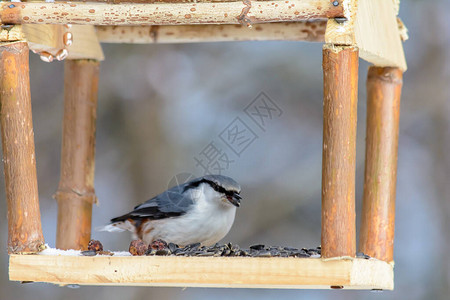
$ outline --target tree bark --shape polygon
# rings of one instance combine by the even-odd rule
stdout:
[[[29,50],[26,42],[17,42],[0,46],[0,71],[1,109],[0,113],[4,169],[6,189],[8,228],[8,253],[29,253],[41,251],[44,241],[41,225],[36,168],[35,150],[29,75]]]
[[[402,84],[402,72],[399,68],[381,67],[370,67],[367,80],[367,118],[365,174],[359,250],[372,257],[389,262],[393,261],[393,254],[395,219],[395,201],[399,123],[400,99]]]
[[[358,49],[354,47],[338,47],[331,45],[325,45],[323,51],[324,101],[323,119],[324,117],[323,134],[322,187],[322,234],[321,239],[322,257],[355,256],[356,248],[355,223],[355,171],[357,104],[358,66]]]
[[[65,101],[63,127],[61,164],[61,178],[55,197],[58,202],[58,219],[56,247],[62,249],[86,249],[90,239],[92,210],[92,205],[96,200],[94,185],[96,112],[99,69],[99,62],[90,60],[67,60],[65,64]]]
[[[301,41],[323,42],[326,28],[326,21],[307,21],[305,22],[294,22],[276,23],[256,24],[250,31],[246,26],[228,25],[192,25],[138,26],[97,26],[97,35],[100,42],[105,43],[136,43],[140,44],[153,43],[186,43],[209,42],[238,41],[259,41],[278,40]]]
[[[229,1],[188,3],[158,2],[145,4],[139,3],[123,3],[115,4],[80,2],[35,2],[5,3],[0,11],[0,19],[3,24],[62,24],[97,25],[177,25],[200,24],[242,24],[246,25],[271,22],[286,22],[316,19],[325,19],[339,17],[344,17],[344,11],[342,3],[334,6],[330,0],[296,0],[252,1],[248,0],[240,1],[231,0]]]

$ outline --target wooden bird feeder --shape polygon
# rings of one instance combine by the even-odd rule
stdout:
[[[8,244],[10,281],[50,282],[58,284],[235,287],[270,288],[302,288],[393,289],[393,250],[399,111],[402,75],[406,68],[402,44],[407,32],[398,18],[398,1],[393,0],[161,0],[92,0],[88,2],[0,2],[0,70],[1,108],[0,112],[9,232]],[[99,62],[104,59],[100,43],[177,43],[249,40],[286,40],[324,42],[323,52],[324,108],[323,142],[321,258],[179,257],[61,256],[35,254],[42,250],[44,242],[40,219],[29,79],[29,50],[39,54],[43,60],[65,59],[65,101],[62,144],[61,180],[55,196],[58,203],[57,249],[85,249],[90,238],[92,205],[96,200],[94,185],[94,154],[96,109]],[[359,56],[374,65],[369,68],[367,79],[367,121],[364,193],[359,250],[375,259],[356,258],[355,202],[355,151],[357,108],[358,62]]]

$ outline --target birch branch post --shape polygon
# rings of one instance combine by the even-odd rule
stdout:
[[[34,136],[32,120],[29,72],[29,49],[25,41],[6,44],[0,44],[0,94],[1,108],[0,112],[3,156],[6,191],[8,227],[8,253],[31,253],[41,251],[44,243],[39,206],[38,186],[37,181]]]
[[[67,60],[65,64],[65,99],[63,129],[61,164],[61,178],[55,197],[58,203],[58,216],[56,246],[60,249],[86,249],[90,239],[92,211],[92,205],[96,200],[94,185],[95,153],[95,139],[97,96],[99,69],[99,62],[92,60]]]
[[[393,261],[395,217],[395,204],[397,160],[400,105],[400,99],[402,84],[402,72],[399,68],[381,67],[370,67],[367,80],[367,116],[366,149],[365,171],[363,205],[362,210],[359,250],[368,255],[389,262]]]
[[[358,49],[354,47],[342,47],[326,44],[323,49],[324,102],[323,107],[323,117],[324,121],[323,130],[322,186],[322,234],[321,239],[322,257],[355,256],[356,252],[355,209],[355,175],[357,100],[358,74]]]

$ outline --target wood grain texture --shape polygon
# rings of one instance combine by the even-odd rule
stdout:
[[[357,104],[358,66],[358,49],[354,47],[335,47],[325,44],[323,51],[324,105],[323,114],[324,121],[323,130],[322,184],[322,229],[321,244],[323,257],[354,256],[356,252],[355,219],[355,171]]]
[[[9,265],[9,280],[20,281],[48,282],[62,285],[73,284],[87,285],[156,286],[257,288],[281,288],[328,289],[332,286],[341,286],[345,289],[393,289],[393,268],[391,264],[377,260],[353,259],[338,259],[326,261],[319,258],[278,258],[214,257],[168,257],[146,256],[130,257],[100,256],[92,257],[35,255],[31,256],[11,255]]]
[[[29,2],[17,4],[3,4],[0,14],[1,21],[5,24],[62,24],[99,25],[165,25],[210,24],[251,24],[271,22],[294,21],[314,19],[323,19],[341,16],[343,11],[342,6],[333,6],[330,0],[294,0],[254,1],[246,0],[244,1],[230,1],[190,3],[162,3],[132,4],[128,3],[114,4],[79,2],[57,2],[53,3],[39,2]]]
[[[325,42],[328,43],[338,45],[356,45],[355,35],[354,30],[356,19],[358,11],[358,6],[359,0],[342,0],[342,4],[344,11],[343,13],[347,21],[339,23],[334,19],[329,19],[327,25],[325,36]]]
[[[58,220],[56,246],[61,249],[86,249],[90,239],[92,210],[92,205],[96,200],[94,184],[96,114],[99,71],[99,62],[90,60],[66,60],[65,65],[64,91],[65,97],[61,162],[61,177],[55,197],[58,202]]]
[[[332,44],[339,45],[358,46],[361,58],[377,66],[384,66],[397,67],[404,71],[407,67],[403,50],[402,39],[405,30],[400,32],[396,16],[398,12],[398,4],[396,0],[392,1],[386,0],[379,1],[367,0],[343,0],[344,15],[348,20],[342,23],[338,23],[333,19],[328,20],[325,36],[325,42]]]
[[[24,40],[24,36],[21,25],[11,25],[9,26],[2,26],[0,29],[0,42],[13,42],[20,41]]]
[[[45,51],[55,56],[59,50],[65,47],[63,41],[63,35],[67,32],[71,32],[74,38],[72,45],[66,47],[68,51],[68,59],[93,59],[101,61],[104,57],[102,49],[98,40],[94,26],[88,25],[74,25],[69,29],[64,28],[62,25],[40,24],[23,24],[22,28],[25,38],[29,45],[30,49],[36,52],[40,52]]]
[[[14,253],[35,252],[40,251],[44,241],[41,225],[39,205],[38,189],[36,173],[36,163],[31,104],[29,73],[29,50],[26,42],[16,42],[4,46],[0,44],[0,86],[1,92],[0,97],[1,107],[0,111],[3,157],[6,191],[8,227],[8,253]]]
[[[355,39],[356,45],[359,49],[361,58],[377,66],[385,67],[397,67],[404,71],[408,68],[407,67],[397,20],[393,1],[385,1],[359,0],[358,9],[355,25]]]
[[[389,262],[393,261],[393,256],[395,217],[395,204],[397,161],[400,103],[402,83],[402,71],[397,68],[370,67],[367,80],[367,118],[365,174],[359,250],[370,256]]]
[[[297,22],[255,24],[251,30],[247,26],[239,25],[182,25],[150,26],[97,26],[97,35],[100,42],[109,43],[135,43],[139,44],[156,43],[186,43],[209,42],[240,41],[254,41],[277,40],[302,41],[323,42],[326,23],[325,21]]]

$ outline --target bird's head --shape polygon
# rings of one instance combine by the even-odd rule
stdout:
[[[240,196],[241,188],[239,184],[236,181],[229,177],[221,175],[207,175],[202,177],[202,181],[210,186],[219,196],[220,201],[221,201],[227,205],[232,205],[236,207],[240,207],[242,197]]]

